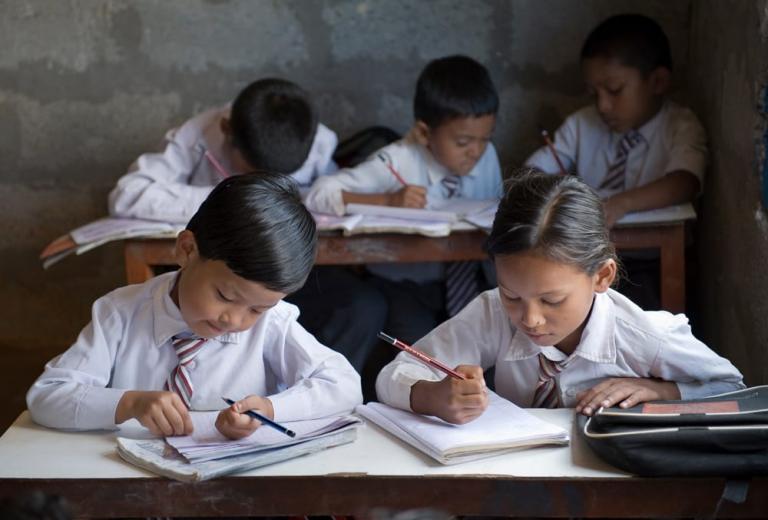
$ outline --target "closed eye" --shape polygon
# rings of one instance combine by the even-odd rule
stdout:
[[[223,301],[228,302],[232,302],[233,300],[229,298],[228,298],[218,289],[217,288],[217,293],[219,298]]]

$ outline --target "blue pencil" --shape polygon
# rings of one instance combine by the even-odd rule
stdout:
[[[256,419],[265,424],[293,438],[297,435],[294,431],[290,430],[276,422],[252,410],[248,410],[243,412],[250,417]],[[233,400],[228,398],[222,397],[223,400],[230,406],[236,402]]]

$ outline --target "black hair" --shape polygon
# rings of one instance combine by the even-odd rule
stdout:
[[[596,273],[607,260],[612,259],[618,263],[614,247],[610,240],[603,209],[603,205],[598,195],[578,177],[551,175],[532,168],[526,168],[515,171],[505,184],[505,192],[498,209],[485,248],[491,257],[532,251],[553,260],[578,267],[590,276]]]
[[[645,77],[661,66],[672,71],[672,60],[669,41],[659,24],[649,17],[637,14],[623,14],[610,17],[597,26],[588,36],[581,50],[581,59],[600,57],[618,60],[622,65],[638,69]]]
[[[282,79],[268,78],[253,82],[240,92],[233,103],[230,118],[233,144],[241,153],[253,169],[289,174],[300,168],[307,158],[313,142],[318,123],[318,118],[308,93],[296,84]]]
[[[311,214],[302,203],[295,183],[286,175],[258,171],[258,175],[238,175],[227,178],[216,186],[189,222],[186,228],[194,234],[199,253],[202,259],[224,261],[228,268],[237,275],[248,280],[258,282],[270,290],[287,293],[293,292],[302,287],[314,263],[317,244],[316,224]]]
[[[467,117],[478,117],[497,113],[499,104],[498,94],[486,68],[475,60],[466,56],[456,55],[433,60],[422,70],[417,82],[414,100],[414,115],[416,120],[421,121],[431,128],[435,128],[450,120]]]

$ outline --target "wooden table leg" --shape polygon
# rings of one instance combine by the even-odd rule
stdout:
[[[661,234],[660,263],[661,297],[661,308],[673,313],[685,313],[685,242],[684,225],[664,227]]]

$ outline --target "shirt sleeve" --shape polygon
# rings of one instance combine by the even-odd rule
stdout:
[[[578,143],[578,133],[577,114],[573,114],[567,118],[565,122],[561,125],[555,133],[553,145],[558,157],[562,163],[566,171],[571,171],[576,163]],[[560,174],[560,168],[552,152],[547,145],[541,147],[536,151],[525,161],[525,165],[536,168],[550,174]]]
[[[137,218],[182,224],[188,222],[214,187],[189,185],[190,178],[199,161],[203,158],[204,148],[196,147],[194,143],[185,138],[187,132],[172,130],[166,134],[166,145],[163,153],[149,153],[141,155],[129,169],[127,174],[120,178],[116,186],[111,192],[108,199],[110,215],[118,217]]]
[[[380,159],[377,152],[362,163],[353,168],[342,169],[337,173],[318,178],[307,195],[306,204],[309,209],[316,212],[343,216],[346,210],[342,197],[342,191],[373,194],[371,193],[387,193],[397,191],[402,187],[394,176],[389,170],[385,162]],[[393,157],[393,167],[398,169],[399,165],[396,157]],[[398,170],[404,172],[403,168]]]
[[[731,362],[715,353],[703,343],[694,337],[686,317],[681,314],[675,316],[670,315],[665,335],[651,370],[653,376],[669,381],[674,381],[678,386],[682,399],[695,399],[737,390],[745,388],[742,375]]]
[[[497,353],[501,347],[502,331],[509,327],[508,322],[499,312],[494,300],[496,289],[483,293],[472,301],[457,315],[439,326],[416,343],[414,347],[451,368],[461,365],[471,365],[480,366],[485,370],[494,365]],[[409,354],[401,351],[394,360],[384,367],[377,377],[376,386],[377,396],[382,402],[401,409],[410,410],[410,397],[411,387],[420,380],[439,381],[448,376],[443,372],[425,364]]]
[[[83,329],[75,343],[65,352],[47,363],[43,373],[33,384],[26,396],[28,408],[34,421],[48,427],[73,430],[116,429],[115,418],[116,407],[125,390],[108,388],[116,351],[122,336],[123,324],[120,316],[107,297],[102,297],[93,304],[92,321]]]
[[[297,322],[298,310],[293,309],[277,313],[269,328],[269,337],[273,338],[265,351],[267,363],[276,376],[282,391],[268,397],[272,402],[276,421],[286,421],[310,419],[352,412],[355,406],[362,403],[361,378],[344,356],[323,345]]]
[[[672,127],[669,137],[670,142],[669,159],[665,169],[665,174],[677,171],[687,171],[696,176],[700,182],[700,187],[703,187],[704,175],[706,167],[708,154],[705,131],[694,113],[688,109],[680,108],[680,116]]]
[[[300,187],[309,187],[316,178],[338,171],[338,167],[333,159],[333,155],[338,143],[338,138],[335,132],[322,124],[318,124],[312,146],[305,162],[300,168],[291,174],[291,177],[298,183]]]

